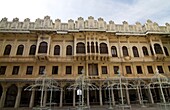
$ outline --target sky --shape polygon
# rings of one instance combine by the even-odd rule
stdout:
[[[53,21],[54,23],[55,19],[61,19],[61,22],[68,22],[69,19],[73,19],[75,22],[78,18],[79,17],[83,17],[85,21],[86,20],[87,20],[89,16],[93,16],[95,20],[96,20],[101,17],[108,23],[111,20],[115,22],[115,24],[122,24],[123,21],[127,21],[130,24],[135,24],[137,21],[142,23],[143,25],[149,19],[154,22],[156,22],[160,25],[165,25],[165,23],[170,23],[170,0],[0,0],[0,19],[7,17],[8,21],[12,21],[12,19],[17,17],[21,21],[22,21],[27,18],[30,18],[31,22],[33,22],[38,18],[43,19],[45,15],[46,17],[48,14]]]

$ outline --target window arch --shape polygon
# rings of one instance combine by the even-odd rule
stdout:
[[[112,57],[117,57],[117,50],[115,46],[112,46],[111,49]]]
[[[142,48],[143,51],[143,55],[146,56],[150,55],[148,53],[148,52],[147,48],[144,46]]]
[[[66,55],[72,55],[72,46],[70,45],[68,45],[66,49]]]
[[[6,45],[4,52],[4,55],[10,55],[11,49],[12,46],[10,45]]]
[[[169,56],[168,49],[166,47],[162,47],[164,48],[164,53],[165,51],[166,56]]]
[[[17,50],[17,54],[15,55],[22,55],[23,54],[24,46],[23,45],[19,45]]]
[[[87,53],[90,53],[90,46],[88,41],[87,44]]]
[[[100,53],[103,54],[107,54],[108,52],[107,44],[105,43],[101,43],[100,46]]]
[[[91,53],[95,53],[94,44],[94,42],[91,42]]]
[[[36,45],[31,45],[29,53],[29,55],[35,55],[36,49]]]
[[[47,42],[41,42],[39,46],[38,54],[39,53],[47,53],[48,46]]]
[[[79,43],[77,43],[76,52],[77,53],[85,53],[85,44],[81,42]]]
[[[123,52],[123,56],[129,56],[128,50],[126,46],[123,46],[122,48]]]
[[[138,50],[136,46],[133,46],[132,48],[134,57],[139,57],[139,55]]]
[[[158,44],[154,44],[155,53],[158,54],[163,54],[163,52],[161,46]]]
[[[58,45],[57,44],[54,48],[54,55],[60,55],[60,46]]]

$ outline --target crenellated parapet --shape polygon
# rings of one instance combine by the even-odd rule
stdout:
[[[0,30],[13,30],[17,31],[18,29],[19,31],[26,30],[41,30],[62,31],[72,31],[77,30],[96,31],[104,31],[109,32],[136,33],[156,32],[170,32],[170,24],[168,23],[165,24],[165,26],[160,26],[155,22],[150,21],[152,20],[147,20],[147,22],[146,23],[142,25],[140,22],[136,22],[134,25],[130,25],[127,21],[123,21],[122,24],[115,24],[114,21],[109,21],[109,23],[106,23],[103,18],[98,18],[96,21],[93,16],[89,16],[87,20],[85,20],[81,17],[80,17],[75,21],[71,19],[66,23],[62,23],[60,19],[57,19],[53,22],[50,18],[50,16],[45,16],[44,19],[39,19],[41,18],[36,19],[35,22],[31,22],[29,18],[27,18],[23,21],[19,21],[19,19],[18,18],[14,18],[12,21],[8,21],[8,19],[6,18],[2,18],[2,20],[0,22]]]

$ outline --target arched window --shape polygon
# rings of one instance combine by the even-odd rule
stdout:
[[[77,53],[85,53],[85,44],[83,43],[77,43],[76,52]]]
[[[100,46],[100,53],[103,54],[107,54],[108,52],[107,44],[105,43],[101,43]]]
[[[22,55],[23,54],[24,46],[23,45],[19,45],[17,50],[17,54],[15,55]]]
[[[164,48],[164,53],[165,51],[166,56],[169,56],[169,53],[167,48],[166,47],[162,47]]]
[[[111,49],[112,57],[117,57],[117,50],[115,46],[112,46]]]
[[[125,46],[122,47],[123,52],[123,56],[129,56],[127,47]]]
[[[72,55],[72,46],[70,45],[68,45],[66,49],[66,55]]]
[[[47,53],[48,46],[47,42],[41,42],[39,46],[38,54],[39,53]]]
[[[139,55],[137,47],[133,46],[132,48],[134,57],[139,57]]]
[[[163,52],[161,46],[158,44],[154,44],[154,49],[156,54],[163,54]]]
[[[91,53],[95,53],[94,46],[94,42],[91,42]]]
[[[87,42],[87,53],[90,53],[90,49],[89,42]]]
[[[36,45],[31,45],[29,53],[29,55],[35,55],[36,49]]]
[[[7,45],[5,48],[4,53],[4,55],[10,55],[11,49],[11,45]]]
[[[98,53],[98,42],[96,42],[96,53]]]
[[[142,48],[143,51],[143,55],[146,56],[150,55],[148,53],[148,52],[147,48],[144,46]]]
[[[54,48],[54,55],[60,55],[60,46],[58,45],[57,44]]]

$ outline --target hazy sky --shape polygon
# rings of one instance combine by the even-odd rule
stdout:
[[[116,24],[120,24],[124,21],[128,21],[130,23],[128,24],[133,24],[137,21],[141,22],[142,24],[146,22],[147,19],[151,19],[153,22],[157,22],[159,25],[163,25],[167,22],[170,23],[170,0],[0,0],[0,19],[4,18],[2,17],[7,17],[8,21],[12,21],[13,18],[17,17],[22,21],[26,18],[30,18],[32,22],[36,20],[35,19],[39,18],[43,19],[45,15],[49,15],[53,21],[54,22],[57,18],[61,19],[62,22],[66,22],[70,19],[77,20],[78,17],[82,17],[86,20],[89,16],[93,16],[96,20],[100,17],[102,17],[107,23],[111,20],[113,20]]]

